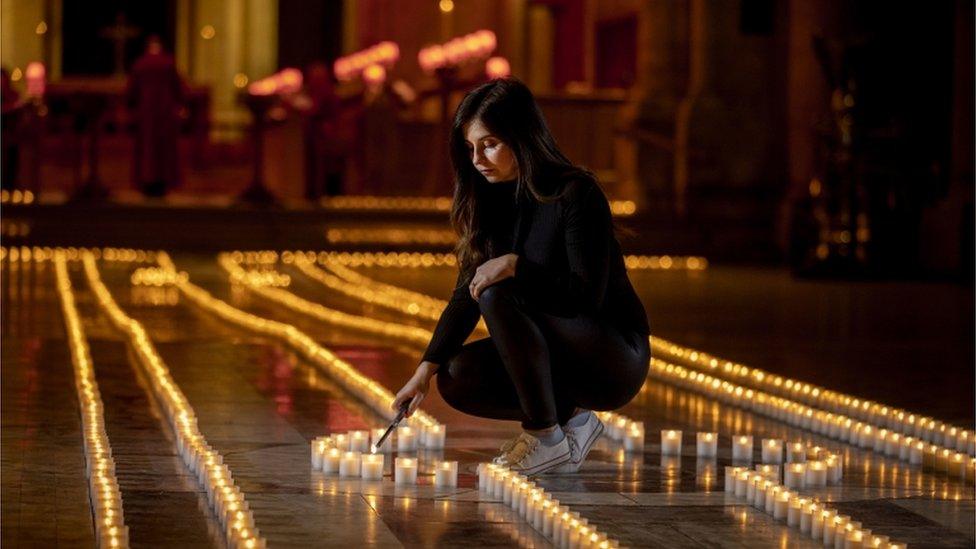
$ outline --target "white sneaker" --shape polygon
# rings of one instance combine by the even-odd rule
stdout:
[[[541,443],[538,438],[523,432],[510,445],[506,444],[503,449],[508,448],[507,452],[493,460],[496,464],[503,465],[514,471],[526,476],[533,476],[551,471],[569,462],[571,454],[567,437],[554,446],[547,446]]]
[[[514,446],[517,441],[521,438],[521,434],[508,441],[503,444],[500,448],[500,454],[494,458],[493,457],[492,463],[503,466],[508,466],[507,455]]]
[[[598,416],[591,411],[587,411],[588,417],[586,422],[580,427],[563,426],[562,428],[568,440],[572,459],[554,471],[560,473],[574,473],[578,471],[593,445],[603,432],[604,427]]]

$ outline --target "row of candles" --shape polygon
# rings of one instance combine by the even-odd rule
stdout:
[[[109,261],[126,262],[155,262],[155,251],[142,250],[125,248],[101,248],[55,247],[21,246],[10,247],[0,246],[0,261],[7,260],[14,262],[41,262],[54,261],[59,255],[68,261],[79,261],[84,254],[90,253],[97,259],[102,258]]]
[[[337,475],[341,478],[361,478],[362,480],[379,481],[383,480],[387,454],[392,452],[393,447],[389,438],[380,446],[376,446],[377,439],[383,435],[384,428],[370,431],[354,431],[344,434],[320,437],[313,440],[311,446],[311,467],[330,475]],[[394,461],[394,481],[396,485],[416,485],[420,463],[418,457],[398,455]],[[434,486],[445,488],[457,488],[458,461],[438,460],[434,464]],[[411,426],[404,426],[397,429],[397,453],[416,451],[416,434]],[[432,445],[427,448],[443,448],[444,426],[435,426],[439,429],[427,428],[419,431],[428,433],[420,438]],[[369,432],[373,437],[372,444],[369,444]],[[372,449],[368,451],[362,441]]]
[[[452,207],[453,198],[446,196],[409,197],[357,195],[322,198],[320,202],[327,210],[391,211],[401,212],[408,211],[432,213],[448,213]],[[624,216],[633,215],[636,210],[636,202],[629,200],[610,200],[610,208],[613,215]],[[453,258],[454,254],[445,254]]]
[[[54,257],[57,288],[60,297],[74,372],[76,390],[78,394],[90,497],[96,538],[101,548],[129,547],[128,528],[124,523],[123,500],[115,473],[115,464],[105,427],[103,403],[95,376],[89,348],[75,302],[64,253]]]
[[[255,526],[253,515],[244,494],[234,482],[232,473],[220,454],[209,445],[198,427],[194,410],[172,377],[167,366],[155,348],[142,325],[127,315],[118,305],[100,278],[94,255],[89,253],[82,256],[86,277],[99,306],[114,327],[126,335],[136,357],[146,374],[152,389],[174,431],[180,456],[206,493],[211,509],[223,527],[228,545],[233,548],[249,549],[266,547],[266,541]]]
[[[419,451],[421,448],[429,450],[439,450],[444,448],[446,437],[446,426],[439,424],[414,426],[412,422],[413,418],[408,418],[402,421],[403,425],[398,426],[394,435],[389,436],[380,446],[376,446],[386,429],[382,428],[367,430],[356,430],[319,437],[313,440],[312,449],[312,467],[317,469],[316,462],[327,448],[335,448],[341,451],[350,451],[380,453],[392,453],[394,450],[399,453]]]
[[[718,378],[652,357],[649,375],[667,382],[699,392],[727,403],[849,444],[871,450],[924,468],[929,471],[946,474],[961,480],[976,477],[976,459],[960,452],[896,433],[841,415],[813,409],[786,398],[771,395],[743,387]]]
[[[742,467],[726,467],[725,492],[747,502],[757,509],[771,515],[775,520],[784,522],[788,527],[798,529],[801,534],[815,540],[821,540],[824,546],[839,549],[860,549],[869,548],[892,549],[905,549],[907,544],[893,542],[886,536],[875,534],[847,515],[843,515],[813,498],[805,497],[796,491],[797,487],[790,484],[791,477],[790,472],[791,468],[805,465],[797,462],[787,469],[786,483],[780,484],[778,466],[757,466],[755,471]]]
[[[259,284],[252,278],[242,276],[243,270],[237,262],[228,254],[221,254],[218,258],[218,263],[231,277],[232,282],[241,283],[246,288],[261,297],[284,307],[290,310],[322,322],[367,332],[386,337],[391,337],[424,346],[433,334],[424,328],[385,321],[332,309],[318,303],[312,302],[280,288]]]
[[[840,458],[819,447],[800,442],[786,444],[782,439],[761,439],[761,461],[767,467],[775,467],[778,475],[780,464],[789,463],[783,476],[789,487],[824,486],[829,482],[836,483],[842,478],[843,468]],[[624,442],[625,452],[643,451],[644,441],[644,427],[642,422],[635,422],[615,412],[597,412],[598,416],[607,426],[606,435],[613,440]],[[732,437],[732,460],[737,463],[751,463],[754,457],[755,444],[753,435],[737,435]],[[682,456],[683,434],[681,430],[665,429],[660,432],[660,452],[662,456]],[[697,458],[716,458],[718,453],[718,434],[714,432],[697,432],[695,451]]]
[[[494,498],[500,499],[552,543],[555,547],[563,549],[603,549],[619,547],[619,542],[610,538],[577,512],[572,511],[569,506],[561,502],[528,478],[514,471],[496,464],[480,463],[477,468],[479,490]]]
[[[888,430],[976,457],[976,438],[971,431],[928,417],[916,415],[904,410],[827,389],[714,357],[706,353],[678,345],[657,337],[650,337],[652,352],[660,353],[691,367],[725,379],[743,383],[753,388],[801,402],[837,414],[841,414]]]
[[[378,382],[360,372],[354,367],[317,343],[314,339],[293,325],[264,318],[242,311],[217,298],[187,280],[179,280],[176,284],[184,296],[199,307],[235,325],[285,342],[307,361],[324,371],[336,382],[382,417],[392,420],[395,413],[389,406],[396,396]],[[428,428],[438,424],[436,420],[421,410],[416,410],[411,417],[416,426]],[[161,252],[157,259],[163,268],[176,271],[176,266],[165,252]],[[276,288],[249,286],[266,290],[280,290]]]
[[[296,257],[302,257],[308,262],[321,264],[332,263],[350,267],[437,268],[442,267],[457,267],[456,255],[449,253],[419,252],[384,252],[286,251],[280,253],[281,262],[291,264]],[[705,270],[708,266],[707,258],[699,256],[642,255],[636,254],[624,255],[625,265],[630,270]],[[237,263],[272,265],[278,262],[279,256],[278,252],[267,250],[258,251],[240,251],[228,252]],[[392,289],[417,295],[421,294],[400,288],[392,287]],[[427,296],[423,296],[433,302],[441,302],[441,300]]]

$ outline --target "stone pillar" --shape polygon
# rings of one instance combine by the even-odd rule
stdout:
[[[666,213],[666,209],[682,219],[698,209],[730,209],[724,197],[709,205],[708,196],[731,195],[754,201],[786,180],[784,115],[786,50],[785,4],[774,4],[771,30],[761,34],[745,34],[741,27],[740,3],[715,0],[690,0],[686,2],[645,1],[640,14],[638,87],[640,91],[635,122],[639,151],[638,170],[651,211]],[[750,216],[753,205],[748,204],[732,216]]]
[[[621,151],[621,178],[625,181],[636,180],[643,189],[643,203],[640,207],[655,216],[668,215],[673,211],[674,148],[675,114],[685,89],[687,69],[686,63],[688,43],[688,8],[686,3],[654,0],[644,0],[640,5],[638,20],[637,75],[632,97],[621,113],[621,126],[628,138]]]
[[[542,4],[530,4],[528,10],[528,25],[531,30],[528,40],[526,84],[537,94],[549,93],[552,88],[552,75],[554,44],[554,26],[553,17],[549,7]]]

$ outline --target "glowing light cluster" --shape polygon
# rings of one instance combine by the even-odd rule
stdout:
[[[421,212],[434,213],[446,213],[451,211],[453,201],[452,197],[408,197],[356,195],[321,198],[320,203],[326,210],[379,211]],[[624,217],[633,215],[636,211],[636,205],[634,201],[628,200],[609,200],[612,215]]]
[[[331,262],[337,265],[353,267],[388,267],[411,268],[425,268],[449,266],[456,266],[456,256],[452,253],[408,252],[319,252],[317,255],[319,263]],[[282,254],[283,260],[285,260],[285,254]]]
[[[511,69],[509,61],[505,57],[496,56],[490,58],[486,61],[485,68],[486,76],[490,79],[504,78],[511,74]]]
[[[711,373],[719,378],[733,380],[746,386],[793,399],[835,414],[844,414],[852,418],[907,437],[912,437],[976,457],[976,438],[971,431],[936,420],[930,417],[918,416],[902,409],[876,402],[870,401],[815,385],[730,361],[656,337],[650,337],[652,351],[679,361],[693,368]]]
[[[35,196],[33,192],[29,190],[22,191],[18,189],[12,190],[5,190],[0,190],[0,204],[12,204],[16,205],[21,204],[31,204],[34,202]]]
[[[249,94],[259,96],[268,96],[280,94],[290,94],[297,93],[301,88],[303,84],[303,74],[299,69],[293,68],[285,68],[271,75],[253,82],[246,86]]]
[[[111,248],[80,248],[72,247],[62,248],[18,246],[20,247],[0,247],[0,261],[7,260],[13,262],[21,261],[26,262],[30,261],[41,262],[53,261],[58,254],[63,255],[67,261],[75,261],[80,260],[83,254],[90,253],[97,259],[103,257],[107,260],[123,262],[146,262],[155,261],[155,252],[143,250]]]
[[[396,413],[389,406],[396,396],[379,383],[360,372],[354,367],[317,343],[314,339],[292,325],[263,318],[238,309],[212,296],[206,291],[188,281],[177,281],[176,286],[187,299],[204,310],[239,327],[277,339],[287,344],[306,360],[328,374],[333,380],[370,407],[379,415],[392,420]],[[419,409],[412,415],[417,423],[425,428],[439,424],[434,418]],[[173,271],[177,270],[169,256],[161,252],[157,259],[162,267]],[[260,287],[264,290],[271,290],[276,288]]]
[[[130,277],[131,284],[138,286],[151,286],[160,287],[173,284],[178,278],[188,279],[188,274],[184,272],[174,273],[176,272],[167,271],[157,267],[143,267],[135,270]]]
[[[398,61],[400,54],[399,46],[395,42],[389,41],[384,41],[365,49],[337,59],[334,63],[333,70],[337,79],[341,81],[349,81],[361,75],[365,78],[368,71],[372,69],[374,73],[378,69],[382,70],[383,74]]]
[[[331,228],[326,230],[326,240],[332,244],[376,244],[399,245],[451,245],[456,241],[456,236],[453,230],[443,229],[415,229],[393,228]]]
[[[397,197],[358,195],[348,195],[323,198],[319,202],[326,210],[383,211],[400,211],[438,213],[445,213],[451,210],[453,199],[449,197]]]
[[[431,332],[422,328],[378,320],[363,316],[343,312],[303,299],[292,293],[275,287],[245,282],[244,287],[261,297],[288,309],[316,320],[347,328],[355,329],[377,335],[396,338],[420,345],[425,344],[431,337]],[[218,263],[233,280],[243,280],[244,272],[230,254],[219,254]]]
[[[626,268],[630,270],[682,270],[695,271],[706,270],[708,266],[708,261],[704,257],[690,256],[685,257],[663,255],[665,256],[625,255],[624,260]]]
[[[220,454],[209,445],[197,426],[197,417],[191,405],[172,377],[168,368],[155,348],[142,325],[122,311],[100,278],[94,255],[86,252],[82,258],[85,274],[99,307],[113,326],[126,336],[139,365],[145,373],[150,387],[157,399],[176,436],[179,452],[185,464],[193,473],[206,494],[212,510],[224,528],[228,544],[233,547],[252,548],[266,548],[266,541],[255,526],[253,515],[243,493],[235,484],[232,473]],[[173,275],[172,280],[180,281],[181,277]]]
[[[57,289],[60,299],[66,328],[81,416],[87,474],[96,534],[100,547],[129,547],[128,528],[124,522],[123,502],[115,472],[115,464],[110,443],[105,429],[103,400],[100,395],[88,344],[76,306],[71,283],[68,275],[66,257],[61,252],[54,259]]]
[[[494,498],[500,499],[555,546],[601,549],[618,548],[620,543],[616,540],[611,539],[595,525],[563,503],[527,477],[500,465],[485,463],[480,463],[477,467],[479,490]]]
[[[325,271],[317,267],[302,254],[294,254],[294,265],[304,274],[313,280],[339,293],[371,304],[400,312],[411,316],[437,321],[444,305],[430,304],[434,302],[429,298],[422,301],[409,299],[409,293],[391,293],[389,290],[365,283],[365,277],[357,278],[357,282],[352,282],[345,280],[340,276]]]
[[[421,49],[418,55],[418,61],[422,69],[427,73],[431,73],[443,67],[460,65],[466,62],[487,57],[494,51],[497,45],[496,35],[491,30],[481,30],[452,39],[443,44],[433,45]]]

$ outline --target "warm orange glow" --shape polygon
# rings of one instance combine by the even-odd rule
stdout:
[[[337,59],[332,67],[337,80],[348,81],[360,76],[365,76],[364,71],[374,65],[379,65],[382,69],[387,69],[393,66],[399,58],[400,54],[399,47],[394,41],[384,41],[368,48]]]
[[[39,62],[32,62],[27,65],[26,74],[27,95],[33,97],[38,97],[43,96],[45,89],[45,85],[46,69],[43,63]]]
[[[425,47],[418,54],[418,61],[425,72],[430,73],[447,64],[454,65],[459,65],[466,62],[489,56],[498,44],[495,34],[489,30],[480,30],[470,34],[454,38],[443,44]],[[489,67],[485,66],[488,72]]]
[[[511,73],[510,63],[503,57],[496,56],[489,58],[486,62],[486,73],[489,79],[502,78],[509,76]]]
[[[378,85],[383,83],[386,78],[386,70],[380,65],[375,64],[367,67],[363,72],[363,80],[370,85]]]

